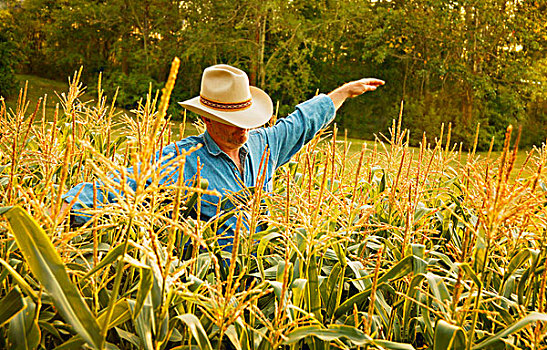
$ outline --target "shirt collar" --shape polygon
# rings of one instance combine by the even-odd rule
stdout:
[[[203,140],[208,152],[212,155],[214,156],[218,156],[219,154],[224,153],[210,135],[207,130],[206,130],[203,135]],[[241,153],[243,150],[243,155],[245,156],[249,153],[248,147],[246,142],[241,148],[240,151]]]

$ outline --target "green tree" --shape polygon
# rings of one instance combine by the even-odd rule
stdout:
[[[17,63],[17,57],[16,53],[17,49],[16,45],[13,39],[12,30],[8,25],[10,22],[11,16],[7,11],[0,9],[0,96],[8,96],[15,90],[17,83],[14,69]]]
[[[499,144],[507,124],[530,126],[534,132],[524,129],[523,141],[537,144],[540,134],[533,125],[542,125],[545,113],[543,77],[546,41],[546,2],[530,1],[413,0],[343,1],[265,0],[261,1],[195,0],[96,1],[72,0],[27,0],[23,2],[9,0],[7,10],[12,18],[14,38],[22,57],[20,66],[25,72],[64,79],[83,64],[86,81],[94,82],[98,72],[104,72],[104,86],[113,89],[118,85],[126,86],[119,100],[128,106],[135,103],[137,94],[148,89],[148,82],[164,82],[173,56],[181,57],[180,77],[172,95],[178,101],[199,93],[201,73],[205,67],[218,63],[233,64],[249,72],[251,83],[268,91],[275,102],[280,101],[280,117],[290,112],[294,105],[312,96],[317,90],[326,92],[344,82],[366,76],[375,76],[388,81],[382,92],[349,102],[339,113],[336,122],[353,136],[372,139],[377,132],[386,132],[404,100],[403,124],[411,130],[411,141],[416,145],[424,132],[433,137],[438,135],[441,123],[452,123],[452,140],[470,145],[473,140],[477,122],[481,124],[480,148],[487,147],[493,135]]]

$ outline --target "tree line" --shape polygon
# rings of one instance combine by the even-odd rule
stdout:
[[[0,71],[15,71],[63,80],[82,65],[87,84],[92,87],[99,73],[103,73],[103,87],[112,94],[119,87],[118,101],[121,107],[132,108],[148,90],[151,82],[153,89],[161,87],[174,56],[181,58],[181,67],[173,98],[181,100],[198,94],[202,69],[212,64],[228,63],[248,71],[251,83],[265,89],[279,106],[279,116],[290,113],[296,104],[313,96],[317,91],[326,92],[344,82],[368,76],[378,77],[388,82],[382,91],[348,103],[337,118],[339,129],[347,129],[349,136],[370,139],[376,134],[384,133],[398,115],[403,101],[403,126],[409,129],[411,143],[421,142],[424,131],[431,138],[438,135],[442,124],[451,123],[452,142],[462,142],[466,148],[473,143],[478,122],[481,126],[479,148],[486,149],[494,136],[496,146],[501,145],[506,125],[523,126],[521,145],[541,145],[547,134],[547,59],[545,50],[547,39],[547,5],[546,1],[514,0],[390,0],[365,1],[361,0],[261,0],[202,0],[198,1],[150,0],[7,0],[0,3]],[[0,80],[0,93],[7,93],[9,82]],[[181,109],[173,109],[175,119]]]

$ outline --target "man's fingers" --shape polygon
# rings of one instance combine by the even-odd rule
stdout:
[[[376,86],[380,86],[385,84],[385,81],[379,79],[373,78],[365,78],[358,81],[361,82],[367,85]]]
[[[355,97],[364,93],[376,90],[377,87],[385,84],[386,83],[382,80],[374,78],[365,78],[353,82],[348,84],[349,97]]]

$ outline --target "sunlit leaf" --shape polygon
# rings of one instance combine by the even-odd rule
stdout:
[[[56,306],[63,317],[88,344],[99,349],[102,340],[98,324],[96,320],[68,275],[60,257],[46,234],[26,211],[19,207],[11,208],[2,208],[3,215],[9,220],[12,232],[20,249],[32,272],[53,298]]]
[[[0,301],[0,326],[4,325],[5,323],[10,321],[14,316],[25,309],[26,305],[23,299],[20,291],[18,287],[15,287],[3,298]]]
[[[203,328],[202,324],[196,316],[192,314],[186,314],[175,317],[180,320],[186,324],[190,330],[193,337],[197,343],[200,349],[212,350],[212,348],[208,338],[207,334]]]

